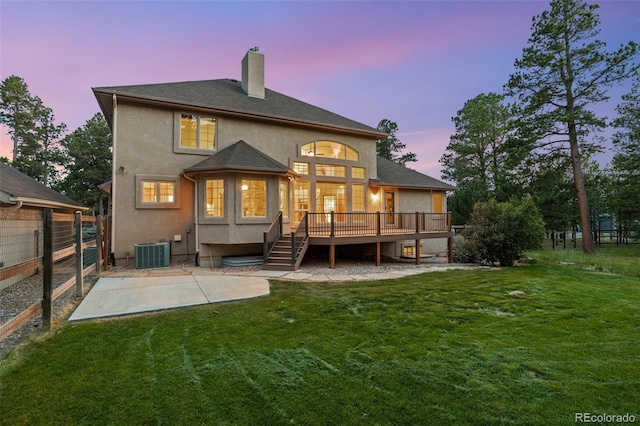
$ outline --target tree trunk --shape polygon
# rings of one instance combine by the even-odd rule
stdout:
[[[581,162],[577,138],[576,125],[573,123],[569,125],[569,134],[570,152],[573,170],[574,182],[576,193],[581,226],[582,230],[582,244],[584,253],[589,254],[595,254],[592,235],[590,215],[587,195],[581,167]]]

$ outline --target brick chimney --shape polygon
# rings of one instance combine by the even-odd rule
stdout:
[[[256,46],[248,51],[242,61],[242,77],[241,86],[242,88],[248,96],[263,99],[265,98],[264,71],[264,55],[259,52],[259,48]]]

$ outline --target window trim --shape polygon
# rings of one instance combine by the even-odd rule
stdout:
[[[180,177],[171,175],[136,175],[136,196],[135,201],[136,205],[136,209],[180,209]],[[150,181],[155,182],[158,187],[160,182],[172,182],[174,185],[174,202],[143,202],[143,183]]]
[[[174,111],[174,153],[194,154],[201,155],[211,155],[218,150],[218,139],[219,119],[216,115],[212,114],[197,113],[186,111]],[[197,141],[198,147],[192,148],[181,146],[181,119],[183,114],[195,115],[198,119],[198,123],[201,117],[212,118],[215,122],[214,147],[212,149],[199,148],[199,131],[197,135],[198,139]]]

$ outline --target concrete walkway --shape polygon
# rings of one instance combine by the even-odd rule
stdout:
[[[106,317],[117,316],[211,303],[245,299],[268,295],[270,293],[267,279],[257,277],[180,275],[176,276],[137,277],[122,278],[104,277],[99,279],[70,317],[68,321],[75,321]]]
[[[371,273],[351,274],[327,274],[298,271],[272,271],[268,270],[236,271],[230,268],[223,272],[193,267],[113,271],[105,272],[92,288],[67,321],[76,321],[134,314],[181,307],[266,296],[270,294],[268,279],[315,282],[341,282],[366,281],[404,277],[434,271],[440,271],[452,269],[469,269],[469,266],[441,264],[412,268],[382,269]]]

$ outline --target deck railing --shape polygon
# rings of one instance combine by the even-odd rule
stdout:
[[[283,230],[283,216],[281,210],[277,216],[268,229],[268,230],[264,232],[263,241],[263,250],[264,262],[266,263],[270,252],[272,248],[275,244],[282,234]]]
[[[297,258],[297,254],[300,249],[305,242],[309,235],[308,230],[308,214],[309,213],[305,212],[298,226],[291,236],[292,248],[291,254],[292,264],[296,262]]]
[[[377,235],[402,234],[438,232],[446,232],[451,230],[451,219],[449,213],[383,213],[379,212],[373,213],[331,213],[307,213],[308,232],[310,236],[318,237],[327,236],[341,237],[354,236]]]

